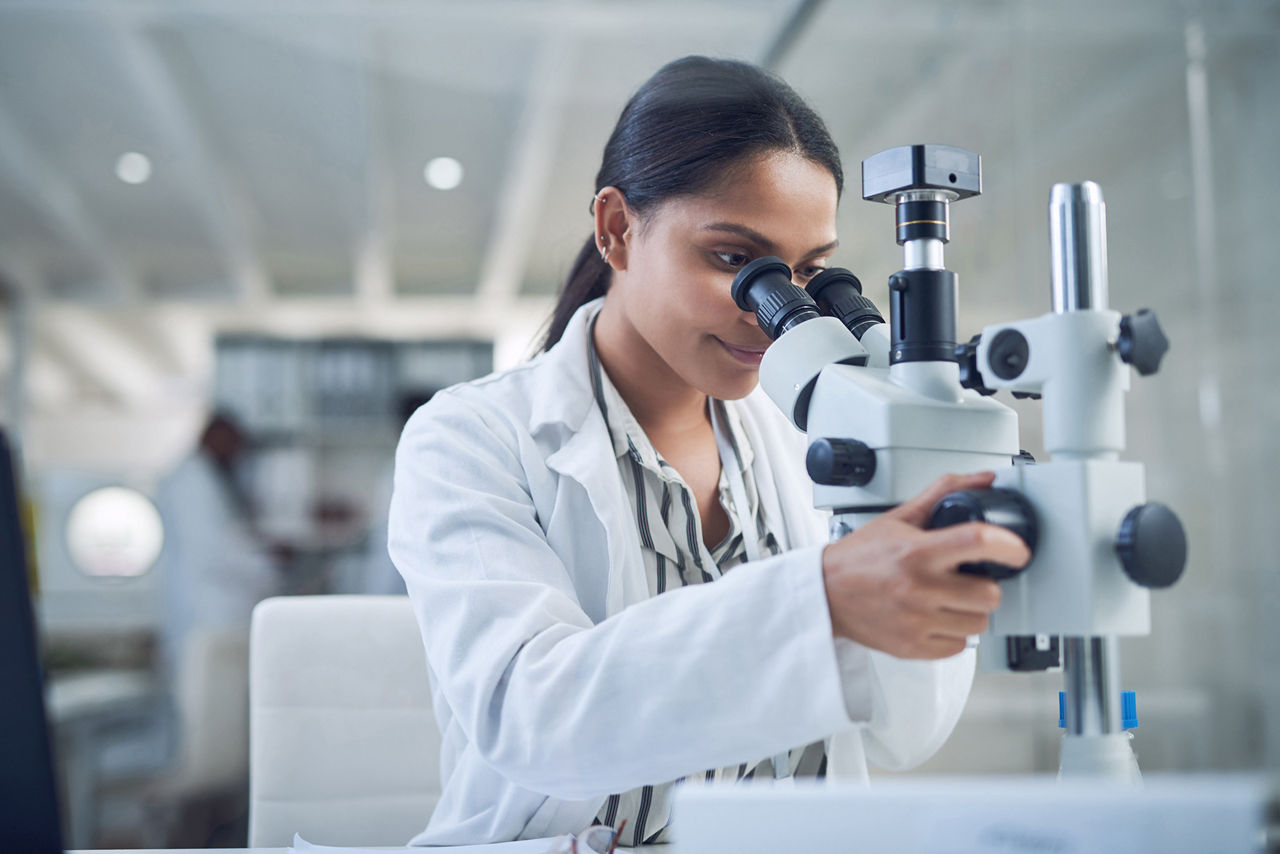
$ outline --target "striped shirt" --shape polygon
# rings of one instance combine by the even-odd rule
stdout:
[[[783,549],[768,528],[751,468],[754,456],[733,402],[709,401],[709,405],[718,407],[718,426],[726,430],[742,472],[747,506],[744,518],[755,518],[754,531],[744,532],[722,464],[718,495],[731,525],[722,541],[710,550],[704,544],[694,495],[678,472],[659,455],[601,366],[594,347],[594,318],[588,345],[593,392],[611,436],[622,481],[635,515],[651,597],[686,585],[713,582],[726,572],[749,559],[743,536],[758,536],[760,556],[776,555]],[[628,846],[669,841],[668,828],[671,801],[675,784],[694,777],[711,781],[730,781],[775,776],[771,757],[725,767],[698,771],[677,780],[649,785],[611,795],[597,816],[599,822],[615,828],[624,817],[628,822],[621,844]],[[824,775],[826,759],[823,741],[790,750],[790,770],[799,776]]]

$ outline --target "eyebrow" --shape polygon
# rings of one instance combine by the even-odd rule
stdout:
[[[729,222],[718,222],[703,226],[702,230],[711,231],[722,231],[732,233],[748,239],[772,254],[777,254],[777,248],[775,244],[763,235],[741,224]],[[838,239],[829,243],[815,248],[806,253],[805,257],[827,253],[839,245]]]

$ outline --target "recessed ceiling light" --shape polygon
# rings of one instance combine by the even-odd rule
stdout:
[[[460,162],[454,158],[445,156],[446,157],[436,157],[429,161],[424,170],[424,177],[427,183],[434,188],[442,190],[450,190],[456,187],[461,183],[463,176],[463,168]]]
[[[147,181],[151,175],[152,165],[149,158],[139,152],[126,152],[120,156],[116,164],[116,176],[123,182],[134,185],[141,184]]]

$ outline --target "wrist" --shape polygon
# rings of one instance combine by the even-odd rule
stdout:
[[[839,624],[836,609],[831,605],[836,594],[836,578],[838,574],[837,562],[834,553],[833,544],[829,544],[822,549],[821,558],[821,566],[825,596],[827,604],[829,619],[834,637],[848,637]]]

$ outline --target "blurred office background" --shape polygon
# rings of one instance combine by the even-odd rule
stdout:
[[[628,94],[664,62],[691,52],[769,62],[818,108],[837,137],[848,173],[837,262],[858,271],[871,297],[887,306],[886,278],[901,265],[889,208],[860,201],[859,160],[890,146],[925,141],[960,145],[984,156],[984,195],[955,205],[948,266],[961,276],[960,333],[1049,310],[1046,204],[1051,183],[1094,179],[1108,199],[1112,306],[1156,308],[1174,346],[1158,376],[1135,379],[1128,400],[1129,457],[1146,463],[1149,495],[1176,508],[1189,529],[1192,562],[1182,584],[1153,596],[1153,635],[1123,642],[1123,683],[1140,697],[1136,750],[1146,772],[1280,766],[1280,581],[1277,339],[1280,242],[1273,233],[1280,178],[1280,2],[1128,2],[688,0],[648,3],[613,0],[117,0],[3,0],[0,4],[0,418],[21,446],[39,581],[38,598],[73,846],[243,844],[245,628],[236,614],[173,645],[168,640],[189,566],[216,553],[254,568],[242,594],[377,591],[393,585],[383,548],[388,469],[405,410],[437,389],[527,357],[570,261],[592,228],[586,210],[603,144]],[[958,732],[925,772],[1020,772],[1056,769],[1058,676],[981,676]],[[214,412],[224,413],[244,434],[234,475],[206,465],[205,492],[175,488]],[[1025,447],[1040,454],[1038,404],[1019,401]]]

